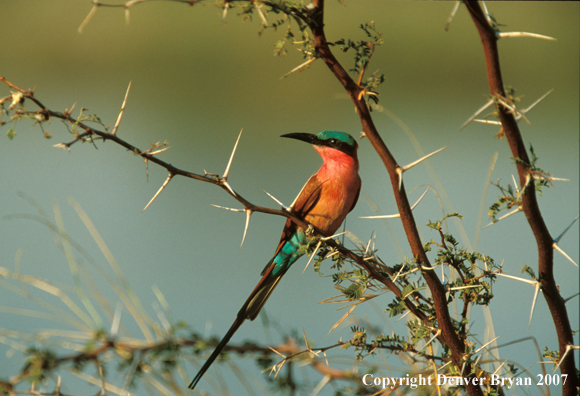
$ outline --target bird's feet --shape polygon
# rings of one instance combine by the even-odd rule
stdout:
[[[311,236],[313,235],[315,231],[312,225],[310,224],[309,224],[305,232],[306,236]]]

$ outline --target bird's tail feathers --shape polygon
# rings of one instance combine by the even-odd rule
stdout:
[[[205,373],[220,354],[231,338],[234,334],[241,326],[245,319],[239,315],[238,316],[226,334],[217,346],[190,384],[189,389],[194,389],[197,384],[201,379]]]
[[[263,281],[259,283],[250,296],[240,313],[241,314],[243,313],[245,319],[254,320],[257,316],[270,296],[282,277],[283,273],[270,279],[269,278],[269,274],[264,276]]]
[[[233,324],[194,378],[189,386],[190,389],[194,389],[205,373],[217,358],[235,333],[246,319],[254,320],[262,309],[265,303],[281,279],[284,272],[276,276],[272,276],[269,271],[262,279],[254,289],[240,310]]]

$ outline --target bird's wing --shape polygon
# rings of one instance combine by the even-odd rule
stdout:
[[[320,199],[322,187],[327,180],[321,181],[318,178],[317,174],[314,174],[303,187],[291,208],[292,213],[303,220]],[[280,244],[276,253],[276,255],[283,244],[294,232],[297,226],[290,218],[286,222],[280,241]]]
[[[326,181],[320,182],[317,177],[317,174],[314,174],[303,187],[296,199],[291,209],[292,213],[302,219],[306,216],[319,200],[322,186]],[[262,276],[267,272],[273,261],[285,244],[293,235],[297,227],[295,223],[291,219],[287,219],[278,245],[273,257],[264,268],[260,275]]]
[[[349,213],[353,210],[357,203],[360,195],[361,187],[359,186],[358,190],[355,197],[352,205],[349,211]]]

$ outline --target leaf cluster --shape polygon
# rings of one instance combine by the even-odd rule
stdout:
[[[441,239],[439,243],[432,240],[425,245],[425,250],[430,251],[435,247],[437,248],[436,257],[434,261],[438,266],[445,266],[453,269],[452,273],[455,273],[459,276],[451,280],[448,276],[445,283],[448,295],[448,303],[451,303],[456,297],[468,304],[488,305],[493,297],[492,286],[497,277],[496,273],[499,268],[491,257],[482,254],[478,252],[469,252],[458,244],[457,240],[450,234],[442,232],[442,222],[450,217],[457,217],[462,218],[459,214],[455,213],[446,216],[440,221],[427,223],[429,227],[439,232]],[[478,266],[479,263],[483,264],[483,267]]]

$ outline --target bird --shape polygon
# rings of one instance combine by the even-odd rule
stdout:
[[[289,209],[293,215],[308,222],[310,226],[306,229],[297,225],[290,218],[286,222],[280,240],[274,255],[261,273],[261,279],[241,308],[231,327],[189,385],[189,389],[194,389],[204,374],[220,354],[231,338],[246,319],[253,321],[257,316],[285,273],[307,250],[309,245],[315,241],[315,233],[327,237],[332,236],[339,228],[348,214],[356,205],[361,187],[361,180],[359,175],[358,144],[350,134],[343,132],[326,130],[316,134],[298,132],[281,135],[281,137],[295,139],[310,143],[323,159],[323,165],[306,183]]]

